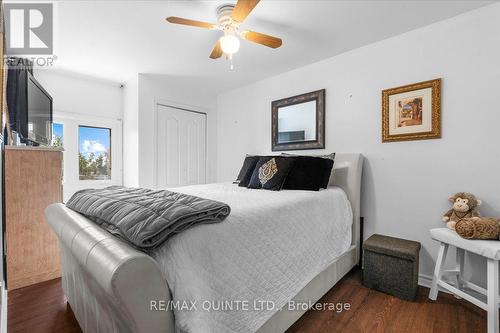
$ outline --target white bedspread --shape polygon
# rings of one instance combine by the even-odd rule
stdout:
[[[313,278],[350,247],[351,241],[352,209],[343,189],[333,187],[318,192],[283,190],[278,192],[263,190],[252,190],[228,183],[181,187],[171,190],[224,202],[231,206],[231,214],[223,223],[196,226],[170,239],[156,250],[153,256],[158,262],[168,282],[174,300],[184,302],[190,309],[174,309],[177,330],[190,333],[207,332],[221,333],[228,332],[254,332],[278,310],[290,300]],[[264,305],[261,301],[271,301]]]

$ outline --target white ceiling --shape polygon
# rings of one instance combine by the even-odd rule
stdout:
[[[230,1],[60,1],[56,2],[55,19],[55,51],[57,68],[123,83],[138,73],[158,74],[197,79],[208,84],[209,89],[219,91],[269,77],[325,58],[442,20],[490,3],[493,1],[337,1],[262,0],[241,27],[278,36],[283,39],[283,46],[276,50],[243,41],[240,51],[234,58],[235,70],[229,71],[229,62],[223,59],[211,60],[208,56],[221,32],[165,23],[166,16],[178,16],[215,23],[215,11],[217,6]]]

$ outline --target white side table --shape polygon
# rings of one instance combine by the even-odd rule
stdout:
[[[488,333],[499,333],[499,312],[498,308],[499,300],[499,271],[500,249],[500,241],[492,240],[468,240],[461,237],[455,232],[446,228],[430,229],[431,238],[441,243],[434,272],[432,284],[429,296],[430,300],[436,300],[439,286],[487,311],[487,323]],[[465,251],[471,252],[487,258],[487,290],[481,287],[468,281],[463,278],[464,266],[464,257]],[[444,270],[443,268],[449,246],[456,247],[456,269],[452,270]],[[487,303],[463,291],[466,288],[487,296]],[[456,287],[442,280],[443,275],[450,274],[456,276]]]

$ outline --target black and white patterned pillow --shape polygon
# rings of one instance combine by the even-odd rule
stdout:
[[[256,165],[249,183],[247,187],[254,189],[265,189],[277,191],[281,190],[286,178],[290,171],[295,160],[294,158],[277,156],[264,156],[259,159]]]

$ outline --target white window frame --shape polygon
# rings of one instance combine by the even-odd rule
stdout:
[[[112,185],[123,185],[122,130],[122,120],[113,118],[92,116],[81,114],[62,112],[54,112],[53,122],[63,124],[64,173],[63,186],[63,193],[64,201],[66,201],[77,191],[86,188],[101,188]],[[79,170],[78,155],[80,151],[79,142],[79,126],[106,128],[111,129],[111,180],[79,180]]]

